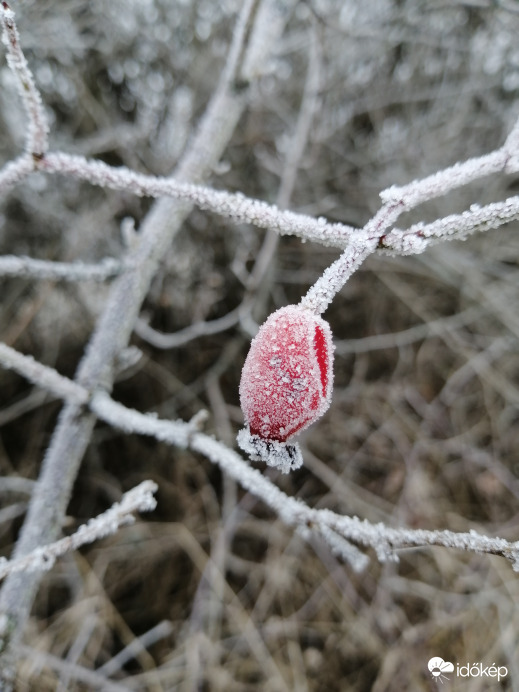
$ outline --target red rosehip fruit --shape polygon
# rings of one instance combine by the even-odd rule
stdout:
[[[240,400],[247,428],[239,433],[238,440],[240,446],[254,458],[259,458],[286,471],[301,465],[302,461],[298,448],[286,443],[296,434],[321,417],[329,407],[333,383],[333,347],[331,330],[327,322],[307,309],[291,305],[276,311],[266,320],[253,340],[243,368],[240,386]]]

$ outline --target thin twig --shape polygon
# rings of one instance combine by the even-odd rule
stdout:
[[[73,534],[48,545],[37,548],[26,556],[10,561],[0,557],[0,581],[8,575],[17,572],[50,570],[58,558],[84,545],[95,541],[115,533],[122,526],[134,521],[133,513],[152,511],[157,506],[153,495],[159,487],[153,482],[148,480],[143,482],[124,494],[120,502],[115,504],[106,511],[83,525]]]
[[[236,223],[248,223],[285,235],[294,235],[330,246],[344,247],[351,233],[358,230],[339,223],[327,223],[323,217],[318,219],[302,214],[280,210],[277,206],[261,201],[249,198],[240,193],[231,193],[181,181],[177,178],[152,176],[138,173],[124,167],[115,168],[100,161],[87,160],[83,157],[60,153],[49,153],[41,163],[39,168],[44,172],[74,177],[105,188],[127,191],[139,196],[168,197],[190,203],[200,208],[230,219]]]
[[[34,171],[34,162],[32,156],[25,154],[6,164],[0,171],[0,194],[4,194],[27,177],[30,173]]]
[[[36,159],[40,159],[48,149],[48,123],[44,110],[43,102],[40,94],[36,87],[33,76],[28,66],[27,61],[20,46],[19,36],[14,17],[14,13],[6,2],[2,2],[0,8],[0,21],[2,25],[2,40],[7,49],[7,60],[10,68],[17,78],[18,91],[21,97],[29,121],[27,129],[26,152]]]
[[[333,551],[351,560],[357,569],[361,569],[366,565],[364,556],[342,542],[346,540],[375,550],[380,561],[398,560],[397,551],[406,548],[433,545],[470,552],[500,555],[510,560],[515,571],[519,571],[519,542],[512,543],[502,538],[485,536],[475,531],[460,533],[444,530],[418,530],[403,528],[391,528],[382,523],[374,524],[358,518],[341,515],[326,509],[312,509],[300,500],[288,496],[238,454],[222,443],[196,429],[196,425],[179,421],[160,420],[153,416],[130,409],[114,401],[104,391],[93,394],[90,405],[97,417],[128,434],[133,433],[147,435],[171,445],[190,448],[217,464],[224,472],[235,480],[245,489],[260,498],[288,524],[296,527],[305,538],[310,538],[316,531],[329,544]],[[45,371],[52,369],[42,366],[38,371],[41,376],[41,386],[46,387],[51,379]],[[28,367],[32,367],[33,360],[20,354],[20,359],[26,360]],[[22,360],[18,360],[19,370],[22,371]],[[69,380],[69,387],[75,384]]]
[[[165,199],[155,203],[128,253],[128,270],[116,279],[74,382],[22,355],[0,349],[2,362],[67,401],[44,461],[43,467],[15,553],[15,561],[57,537],[71,490],[97,416],[127,432],[146,434],[174,445],[189,446],[213,461],[307,536],[318,530],[335,551],[347,553],[342,538],[373,547],[381,559],[394,557],[395,548],[431,544],[505,555],[517,566],[517,544],[469,533],[411,531],[370,524],[322,510],[314,510],[283,493],[230,449],[196,430],[196,426],[180,422],[161,421],[115,403],[106,392],[112,388],[118,356],[126,347],[143,301],[160,262],[193,204],[228,218],[340,248],[344,253],[303,299],[303,305],[321,313],[345,281],[373,250],[387,248],[403,254],[423,252],[433,237],[452,238],[455,225],[465,222],[461,235],[501,225],[516,217],[517,202],[475,210],[403,232],[390,230],[402,212],[487,175],[519,170],[519,124],[515,126],[503,146],[492,153],[457,164],[426,178],[382,192],[382,208],[361,230],[292,212],[236,194],[213,190],[200,184],[217,163],[245,107],[249,80],[259,74],[280,34],[294,0],[246,2],[235,29],[227,67],[188,150],[173,177],[159,178],[61,153],[47,154],[47,124],[40,96],[20,46],[14,15],[5,2],[0,7],[0,16],[10,67],[16,76],[29,121],[25,155],[6,165],[0,172],[0,192],[4,192],[38,168],[50,174],[62,174],[108,188]],[[8,651],[16,642],[27,619],[40,577],[18,572],[7,578],[0,596],[3,647],[1,677],[13,673]]]
[[[31,356],[23,355],[14,349],[3,343],[0,343],[0,363],[4,368],[14,370],[31,382],[41,387],[47,391],[64,400],[80,406],[84,405],[89,399],[89,394],[87,390],[69,379],[58,374],[57,371],[38,362]]]
[[[514,196],[503,201],[486,205],[481,207],[475,204],[471,206],[469,210],[442,218],[428,224],[421,222],[414,225],[405,230],[393,229],[381,239],[380,246],[396,254],[414,254],[422,252],[433,243],[448,240],[464,240],[471,234],[497,228],[512,221],[519,219],[519,196]]]
[[[57,262],[46,260],[39,260],[28,257],[9,255],[0,256],[0,276],[39,279],[62,280],[74,282],[85,281],[104,281],[121,273],[122,267],[121,262],[112,258],[105,258],[94,264],[88,264],[80,262],[71,263]]]
[[[159,349],[166,349],[177,348],[199,337],[216,334],[231,328],[239,322],[243,313],[250,307],[250,299],[245,299],[241,304],[222,317],[207,321],[196,322],[185,328],[172,333],[164,333],[154,329],[143,319],[137,320],[135,327],[135,333],[147,342]]]
[[[131,267],[114,281],[101,316],[76,374],[76,383],[92,392],[100,387],[110,390],[114,379],[117,356],[127,345],[142,303],[159,265],[191,207],[190,202],[165,199],[156,203],[142,224],[136,246],[129,251],[128,262]],[[61,413],[58,424],[45,457],[37,487],[32,497],[27,516],[15,549],[15,558],[21,557],[57,537],[80,463],[91,436],[96,417],[76,403],[67,403]],[[236,90],[229,73],[224,71],[224,77],[216,90],[189,148],[178,166],[177,180],[199,182],[213,170],[221,156],[247,103],[248,89]],[[14,672],[13,658],[14,646],[21,636],[40,578],[37,574],[17,573],[7,578],[0,593],[0,611],[4,613],[2,638],[3,651],[0,655],[3,676],[10,688]],[[269,53],[274,47],[287,19],[294,0],[275,2],[261,0],[243,57],[250,75],[260,75]],[[56,157],[50,157],[50,167],[67,169],[70,174],[78,163],[80,173],[85,161],[80,157]],[[110,187],[109,180],[115,169],[97,163],[87,167],[87,171],[101,173],[99,182]],[[117,186],[123,183],[125,176],[117,177]],[[47,163],[48,154],[39,164]],[[244,67],[239,64],[232,72]]]

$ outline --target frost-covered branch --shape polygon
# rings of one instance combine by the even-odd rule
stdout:
[[[0,194],[4,194],[23,180],[34,170],[34,162],[32,156],[28,155],[23,155],[6,164],[0,171]]]
[[[118,428],[130,432],[140,432],[144,434],[152,435],[158,439],[184,448],[187,444],[189,436],[197,429],[196,424],[179,422],[175,423],[160,421],[151,415],[145,416],[114,402],[104,391],[99,391],[91,395],[87,389],[74,381],[61,375],[54,369],[36,361],[32,356],[25,355],[20,353],[6,344],[0,343],[0,365],[7,369],[11,369],[48,392],[66,401],[79,406],[88,405],[97,417]]]
[[[504,539],[487,537],[473,531],[466,533],[457,533],[450,531],[433,531],[393,528],[352,517],[342,516],[327,509],[312,509],[300,500],[289,497],[257,470],[252,468],[237,454],[221,443],[201,433],[195,433],[191,439],[190,447],[219,465],[223,471],[235,479],[246,489],[260,498],[288,524],[299,527],[303,531],[319,531],[326,541],[330,537],[328,530],[347,540],[363,546],[373,548],[380,560],[397,559],[396,550],[407,548],[434,545],[471,552],[501,555],[512,562],[514,570],[519,571],[519,543],[512,543]],[[333,541],[329,541],[333,550]]]
[[[124,167],[115,168],[103,163],[64,153],[49,153],[39,162],[37,167],[48,172],[72,176],[102,187],[127,191],[140,196],[169,197],[194,204],[201,208],[229,218],[236,222],[248,223],[283,234],[296,235],[305,239],[344,249],[351,243],[369,245],[370,249],[362,254],[367,255],[372,251],[372,240],[378,239],[379,247],[401,254],[421,253],[429,245],[424,240],[423,228],[418,226],[402,231],[395,229],[389,234],[383,233],[392,223],[373,223],[387,208],[398,209],[395,219],[403,212],[482,177],[501,172],[515,172],[519,156],[519,120],[501,148],[486,155],[458,163],[421,180],[416,180],[404,186],[393,186],[383,191],[380,195],[384,205],[378,214],[360,231],[350,226],[279,209],[274,205],[246,197],[239,193],[229,193],[175,179],[142,175]],[[47,148],[47,124],[40,95],[21,49],[13,11],[3,2],[0,12],[3,29],[3,40],[8,49],[9,65],[15,74],[30,122],[27,151],[40,158]],[[237,23],[221,90],[231,87],[232,79],[238,79],[237,59],[242,51],[253,3],[249,2],[244,7]],[[496,227],[516,218],[516,203],[513,198],[503,203],[486,207],[488,220],[481,222],[471,216],[472,210],[464,213],[461,220],[464,227],[473,222],[470,232]],[[35,167],[31,156],[24,156],[6,165],[0,173],[0,191],[6,190],[27,176]],[[452,225],[456,222],[453,216],[430,225],[432,234],[439,238],[452,236]],[[244,72],[250,72],[251,54],[256,55],[257,47],[245,57]],[[351,264],[346,256],[337,268],[342,276],[346,276],[343,266]],[[349,253],[357,256],[358,250],[349,249]],[[315,79],[310,79],[310,84],[313,89]],[[506,209],[499,206],[508,204]]]
[[[292,212],[280,210],[276,206],[248,198],[238,193],[229,193],[171,179],[143,175],[124,168],[114,168],[103,163],[65,154],[49,154],[40,167],[50,173],[69,174],[100,186],[130,191],[137,195],[168,196],[194,203],[199,207],[229,218],[236,222],[245,222],[283,234],[291,234],[330,245],[346,248],[340,258],[330,266],[302,300],[301,305],[318,314],[323,312],[351,275],[376,248],[388,249],[399,254],[414,254],[423,252],[430,243],[430,239],[465,238],[469,233],[498,227],[519,217],[518,198],[513,198],[478,209],[474,207],[460,215],[454,215],[430,224],[418,224],[406,230],[390,229],[400,214],[449,191],[491,173],[503,171],[509,162],[511,145],[508,139],[501,149],[488,155],[466,161],[400,188],[394,187],[381,193],[384,204],[377,214],[361,230]]]
[[[340,258],[330,266],[310,289],[301,302],[301,306],[309,309],[318,314],[324,312],[335,296],[352,274],[376,248],[390,249],[394,252],[405,255],[423,253],[432,240],[465,239],[470,233],[492,229],[519,218],[519,198],[515,197],[480,208],[476,205],[460,215],[453,215],[429,224],[418,224],[404,231],[396,229],[386,232],[402,213],[486,175],[510,170],[511,157],[517,155],[517,142],[519,138],[515,133],[519,128],[519,120],[504,145],[498,150],[487,155],[456,164],[433,175],[401,187],[394,186],[382,192],[380,196],[384,204],[376,215],[359,231],[350,235],[348,245]]]
[[[197,422],[167,421],[128,408],[114,401],[103,391],[94,394],[88,405],[97,417],[128,434],[133,433],[150,436],[169,445],[192,449],[215,463],[245,489],[260,498],[288,524],[295,527],[307,539],[317,534],[323,538],[334,552],[350,562],[355,569],[362,570],[366,565],[366,557],[349,542],[373,549],[381,561],[398,559],[398,550],[433,545],[470,552],[500,555],[511,561],[514,569],[519,572],[519,542],[513,543],[498,537],[488,537],[473,531],[466,533],[458,533],[446,530],[420,530],[389,527],[382,523],[374,524],[356,517],[348,517],[326,509],[312,509],[300,500],[288,496],[238,454],[222,443],[198,430]],[[35,382],[46,389],[51,379],[45,371],[52,370],[40,364],[40,382]],[[25,361],[30,369],[34,362],[30,357],[19,355],[17,370],[24,375],[22,366]],[[68,379],[69,388],[75,387],[74,383]],[[68,380],[54,373],[61,380]]]
[[[475,204],[468,210],[461,213],[448,216],[428,224],[420,222],[404,230],[394,229],[384,236],[380,246],[398,254],[413,254],[417,252],[421,252],[432,243],[447,240],[465,240],[470,234],[497,228],[512,221],[519,219],[519,197],[515,196],[500,202],[492,203],[481,207]],[[416,240],[416,245],[411,241]]]
[[[197,430],[198,424],[196,416],[193,423],[188,423],[181,421],[170,421],[160,420],[152,414],[143,414],[128,408],[116,402],[104,392],[97,392],[92,398],[90,407],[99,419],[127,433],[135,433],[149,435],[168,444],[183,448],[188,447],[190,436]]]
[[[335,296],[355,271],[360,267],[362,263],[378,246],[387,229],[393,225],[404,209],[403,203],[399,200],[388,200],[364,227],[351,238],[350,243],[343,253],[323,274],[309,290],[300,303],[302,307],[310,310],[316,314],[324,312]]]
[[[14,17],[14,13],[6,2],[2,2],[0,8],[0,21],[2,25],[2,40],[7,49],[7,60],[10,68],[16,77],[18,89],[29,121],[27,129],[26,152],[39,160],[48,149],[48,124],[40,94],[36,87],[34,79],[20,45],[19,36]]]
[[[355,542],[375,550],[380,561],[397,560],[398,556],[396,551],[409,548],[414,548],[426,546],[439,546],[474,553],[499,555],[508,559],[512,564],[513,570],[519,572],[519,542],[511,542],[498,537],[487,537],[473,530],[459,533],[447,530],[431,530],[396,528],[391,528],[382,523],[374,524],[356,517],[340,516],[328,510],[316,510],[319,514],[318,520],[341,535]]]
[[[115,375],[118,354],[126,348],[141,307],[159,265],[191,208],[191,203],[167,198],[156,202],[141,225],[138,241],[128,254],[129,269],[115,279],[76,376],[76,383],[92,393],[99,388],[111,389]],[[27,516],[15,549],[16,559],[55,539],[58,533],[82,457],[89,442],[95,422],[94,414],[71,402],[65,405],[45,457],[37,487],[32,497]],[[249,93],[247,86],[238,90],[228,82],[228,71],[224,71],[224,77],[214,93],[187,150],[177,167],[176,176],[178,180],[200,182],[211,173],[217,164],[246,106]],[[252,29],[243,40],[247,42],[239,53],[243,56],[239,69],[241,75],[246,63],[248,78],[259,76],[288,19],[295,0],[259,0]],[[2,634],[4,651],[1,656],[6,678],[12,671],[11,653],[28,617],[39,579],[36,574],[16,573],[7,578],[0,593],[0,610],[5,616],[6,625]],[[61,160],[62,172],[74,173],[74,166],[81,168],[85,160],[72,157],[51,157],[47,154],[41,162],[58,168]],[[96,164],[87,169],[101,174],[100,183],[113,188],[104,177],[115,169]],[[165,194],[163,190],[157,190],[158,195]]]
[[[153,495],[159,487],[153,481],[147,480],[125,493],[120,502],[116,503],[109,509],[83,525],[73,534],[48,545],[39,547],[24,557],[10,561],[0,557],[0,580],[5,578],[9,574],[17,572],[50,570],[58,558],[84,545],[95,541],[117,532],[120,527],[134,521],[133,513],[152,511],[156,506],[156,501]]]
[[[519,156],[516,130],[519,128],[517,122],[504,145],[495,151],[485,155],[469,159],[462,163],[458,163],[423,179],[413,181],[403,186],[392,186],[379,194],[384,203],[397,203],[402,205],[404,211],[409,211],[425,201],[442,196],[457,188],[484,177],[504,172],[513,172],[515,168],[515,160]]]
[[[94,264],[88,264],[81,262],[69,263],[49,261],[11,255],[0,256],[0,276],[9,277],[17,277],[49,280],[62,280],[74,282],[85,281],[104,281],[120,274],[123,266],[121,262],[111,258],[105,258]]]
[[[487,230],[517,218],[517,198],[401,231],[393,228],[401,213],[484,176],[519,171],[519,122],[499,150],[450,167],[429,177],[383,191],[381,210],[361,229],[281,209],[274,205],[201,185],[216,166],[247,104],[250,82],[261,74],[295,4],[294,0],[246,0],[242,5],[222,77],[187,150],[172,176],[156,177],[61,152],[47,152],[47,123],[41,98],[22,51],[12,11],[5,2],[0,5],[0,19],[10,67],[15,76],[28,118],[26,153],[0,170],[0,193],[4,193],[37,169],[49,174],[59,174],[106,188],[160,199],[143,221],[120,266],[125,268],[115,280],[74,382],[4,346],[0,347],[0,361],[66,402],[45,458],[25,524],[16,548],[15,562],[57,537],[79,466],[97,417],[128,433],[146,434],[172,445],[188,447],[217,463],[223,471],[255,494],[306,537],[318,534],[337,552],[361,569],[366,558],[346,541],[374,548],[381,559],[391,558],[399,548],[430,544],[504,555],[517,564],[517,545],[477,534],[392,529],[322,510],[313,510],[300,501],[290,498],[230,449],[199,431],[194,423],[163,421],[119,405],[109,397],[117,370],[153,278],[174,237],[194,205],[228,219],[339,248],[343,253],[301,302],[315,313],[322,313],[337,292],[368,255],[378,249],[404,254],[422,252],[433,240],[464,236],[476,230]],[[0,596],[0,651],[16,642],[28,616],[39,576],[15,571],[8,578]],[[315,86],[319,80],[317,54],[309,66],[306,96],[297,126],[287,174],[278,202],[281,208],[293,183],[317,98]],[[78,280],[77,265],[36,264],[36,260],[19,259],[14,270],[12,258],[6,258],[8,275]],[[220,328],[237,316],[231,313],[223,321],[203,329]],[[184,338],[203,328],[195,326]],[[6,666],[0,661],[0,679]]]
[[[364,241],[357,244],[352,243],[334,263],[327,268],[323,274],[309,290],[300,302],[301,307],[310,310],[316,314],[322,314],[351,276],[361,265],[366,258],[374,251],[377,245],[376,241]]]
[[[294,235],[330,246],[344,247],[350,234],[356,232],[354,228],[338,223],[327,223],[326,219],[313,217],[289,211],[284,211],[275,206],[259,200],[248,198],[242,194],[215,190],[205,186],[187,183],[171,177],[157,177],[138,173],[123,167],[116,168],[99,161],[92,161],[84,158],[63,153],[49,153],[40,164],[40,170],[50,173],[71,176],[105,188],[126,191],[139,196],[168,197],[190,203],[200,208],[230,219],[236,223],[247,223],[285,235]]]
[[[60,375],[57,371],[38,362],[31,356],[27,356],[20,353],[14,349],[3,343],[0,343],[0,363],[4,368],[14,370],[31,382],[41,387],[47,391],[66,401],[70,401],[76,405],[82,406],[88,401],[89,395],[87,390],[69,379]]]
[[[511,561],[514,570],[519,571],[519,542],[513,543],[501,538],[488,537],[473,531],[466,533],[439,530],[435,531],[393,528],[352,517],[342,516],[327,509],[312,509],[300,500],[289,497],[256,469],[252,468],[238,454],[221,443],[202,433],[195,433],[191,436],[190,448],[202,454],[215,463],[226,473],[239,482],[242,487],[259,497],[289,525],[296,526],[306,535],[305,531],[318,531],[335,552],[340,552],[339,544],[343,546],[344,553],[348,552],[344,545],[338,542],[334,544],[334,534],[348,541],[374,549],[380,561],[398,558],[396,551],[400,549],[430,545],[440,546],[470,552],[500,555]],[[365,564],[362,559],[356,566],[361,569]]]
[[[447,239],[462,239],[472,232],[493,229],[518,218],[518,197],[478,208],[474,205],[465,212],[440,219],[432,224],[419,224],[404,230],[394,229],[386,233],[400,214],[487,174],[490,165],[491,172],[503,172],[510,157],[504,147],[496,152],[452,167],[400,188],[392,187],[380,194],[385,203],[377,214],[362,230],[340,223],[330,223],[324,217],[317,218],[281,209],[266,202],[249,198],[240,193],[231,193],[167,178],[140,174],[124,167],[114,168],[104,163],[62,153],[50,153],[38,168],[49,173],[70,175],[102,187],[127,191],[139,196],[168,197],[190,202],[200,208],[230,219],[236,223],[247,223],[285,235],[293,235],[324,245],[343,249],[352,244],[357,246],[354,253],[367,249],[367,255],[377,247],[399,254],[415,254],[423,252],[430,245],[426,238]],[[458,221],[461,228],[455,233]]]

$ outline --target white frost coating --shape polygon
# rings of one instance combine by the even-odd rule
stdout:
[[[469,159],[462,163],[457,163],[450,167],[440,171],[420,180],[415,180],[403,186],[392,186],[379,194],[383,204],[400,204],[402,211],[408,211],[426,201],[446,194],[452,190],[463,186],[484,176],[500,173],[506,166],[510,158],[510,156],[504,147],[481,157]]]
[[[75,177],[105,188],[127,191],[139,196],[166,197],[188,201],[203,209],[231,219],[237,223],[250,223],[259,227],[271,230],[282,235],[288,234],[295,235],[327,245],[342,248],[352,233],[358,233],[358,229],[339,223],[327,223],[322,219],[317,219],[307,215],[280,209],[263,201],[249,198],[241,193],[231,193],[221,190],[215,190],[205,186],[186,183],[171,177],[158,177],[141,174],[125,167],[113,167],[102,162],[60,152],[47,154],[44,160],[39,163],[39,170],[49,173]]]
[[[427,224],[420,222],[404,230],[394,229],[384,236],[383,247],[398,254],[418,254],[427,248],[433,241],[460,240],[466,239],[470,234],[497,228],[504,224],[519,218],[519,196],[514,196],[499,202],[489,204],[482,207],[476,204],[471,205],[470,209],[458,214],[451,215]]]
[[[252,435],[248,426],[238,432],[237,439],[239,447],[255,461],[263,461],[269,466],[277,468],[283,473],[288,473],[301,467],[303,463],[302,453],[298,444],[294,443],[281,442],[273,440],[266,440],[257,435]]]
[[[18,31],[15,22],[15,13],[3,2],[0,6],[0,23],[2,27],[2,41],[7,50],[7,59],[8,65],[17,78],[16,82],[18,91],[28,116],[28,121],[26,144],[26,153],[41,157],[48,149],[48,135],[49,127],[40,93],[36,87],[33,76],[28,66],[27,61],[20,46]]]
[[[285,443],[324,414],[330,405],[333,383],[333,345],[330,327],[323,319],[300,307],[291,305],[280,309],[271,315],[262,326],[253,341],[243,368],[240,386],[240,399],[247,429],[240,434],[238,440],[241,447],[255,458],[261,459],[286,471],[301,466],[300,454],[287,447]]]
[[[7,191],[29,175],[34,169],[34,164],[32,156],[25,154],[8,163],[0,170],[0,194],[5,194]]]
[[[456,533],[449,531],[397,528],[388,527],[381,523],[371,524],[356,517],[342,516],[327,509],[313,509],[300,500],[286,495],[267,478],[244,461],[238,454],[221,443],[198,431],[199,422],[197,415],[189,422],[159,420],[149,415],[130,410],[115,402],[111,402],[107,394],[99,392],[92,398],[90,405],[93,411],[113,426],[126,432],[134,432],[151,436],[168,444],[192,449],[219,465],[223,472],[236,480],[246,490],[261,498],[286,524],[296,526],[307,539],[311,533],[319,533],[335,552],[352,563],[353,553],[346,545],[337,542],[337,536],[361,546],[372,547],[381,561],[398,559],[397,550],[406,548],[432,545],[478,553],[501,555],[511,561],[514,571],[519,572],[519,542],[512,543],[499,537],[488,537],[473,531],[469,533]],[[132,492],[137,492],[142,499],[141,491],[145,491],[142,506],[152,507],[153,500],[146,496],[148,490],[154,492],[154,485],[147,481]],[[43,371],[51,369],[40,364],[33,381],[47,389],[50,380]],[[18,353],[17,370],[29,379],[33,378],[22,370],[22,362],[29,366],[35,361]],[[67,398],[66,387],[61,386],[57,392],[60,397]],[[2,567],[8,564],[11,572],[12,564],[0,558],[0,579]],[[54,372],[59,379],[67,380]],[[87,394],[79,385],[74,385],[82,391]],[[16,561],[18,571],[22,566]],[[13,364],[16,360],[11,356],[10,360]],[[68,380],[69,386],[76,384]]]
[[[116,532],[119,527],[134,521],[133,513],[137,511],[142,512],[152,511],[156,506],[156,501],[153,495],[158,489],[157,484],[150,480],[146,480],[123,495],[122,499],[105,512],[92,519],[82,526],[73,534],[48,545],[38,547],[26,556],[10,561],[0,557],[0,580],[13,573],[17,572],[50,570],[58,558],[71,551],[76,550],[83,545],[93,542]]]
[[[335,262],[327,268],[323,274],[308,291],[301,301],[300,306],[313,312],[317,315],[323,313],[354,272],[359,268],[362,263],[375,249],[379,239],[368,238],[365,234],[358,234],[358,238],[349,245]]]
[[[355,546],[337,533],[328,527],[323,525],[313,530],[315,534],[324,538],[334,555],[351,565],[353,569],[356,573],[361,573],[369,566],[369,557],[363,553]]]
[[[24,355],[4,343],[0,342],[0,365],[5,368],[13,370],[35,384],[63,399],[78,405],[83,405],[87,403],[89,396],[88,391],[73,381],[60,375],[57,371],[38,362],[31,356]]]
[[[102,281],[120,274],[124,265],[119,261],[112,258],[105,258],[94,264],[88,264],[81,262],[68,263],[34,259],[29,257],[10,255],[0,256],[0,276],[10,276],[27,277],[37,279],[52,279],[72,281]]]

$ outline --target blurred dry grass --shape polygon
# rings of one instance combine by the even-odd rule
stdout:
[[[122,491],[149,477],[159,484],[157,511],[108,539],[63,560],[46,577],[35,605],[18,682],[19,691],[112,689],[160,690],[295,691],[437,689],[426,667],[432,655],[456,662],[506,665],[510,673],[500,688],[518,690],[519,581],[504,559],[460,554],[437,548],[401,552],[399,564],[379,565],[374,557],[366,574],[355,575],[321,544],[309,545],[204,459],[99,425],[86,455],[69,510],[67,531],[117,500]],[[372,257],[341,293],[326,315],[337,339],[334,400],[329,413],[303,436],[305,468],[275,482],[308,503],[396,526],[477,531],[516,540],[519,502],[519,357],[519,240],[514,226],[457,244],[440,245],[415,258]],[[360,10],[325,1],[299,5],[270,77],[263,80],[212,184],[274,202],[305,79],[309,21],[316,23],[322,54],[320,104],[300,166],[290,208],[361,225],[378,208],[377,192],[498,146],[517,111],[519,14],[493,4],[410,2],[366,2]],[[172,165],[160,144],[177,131],[176,150],[206,102],[224,56],[233,3],[149,3],[82,4],[25,2],[19,11],[21,36],[53,117],[56,145],[155,173]],[[47,258],[89,260],[122,253],[118,227],[123,216],[141,220],[150,203],[65,180],[34,178],[12,192],[0,208],[0,251]],[[165,262],[144,308],[152,326],[166,333],[229,313],[244,298],[244,281],[266,239],[262,233],[195,211]],[[237,385],[250,337],[239,326],[164,352],[133,338],[145,354],[138,367],[117,383],[114,397],[137,409],[187,419],[203,408],[210,410],[209,430],[232,445],[241,421]],[[1,280],[1,339],[72,376],[104,298],[105,287]],[[11,373],[0,372],[0,475],[35,479],[60,407]],[[298,300],[336,253],[283,237],[254,296],[250,319],[259,324],[276,307]],[[409,221],[440,217],[469,205],[501,199],[517,187],[517,180],[503,178],[464,190],[417,211]],[[1,554],[10,554],[28,497],[5,486],[0,489]],[[0,155],[5,162],[16,152],[19,108],[2,67]],[[488,690],[486,680],[450,678],[449,690]]]

